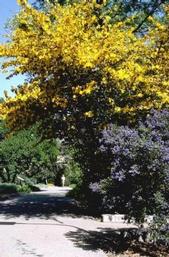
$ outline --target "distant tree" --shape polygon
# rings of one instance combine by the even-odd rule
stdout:
[[[29,128],[31,129],[21,131],[13,135],[9,135],[0,142],[0,178],[2,182],[12,182],[12,183],[16,182],[18,174],[28,178],[31,178],[38,181],[44,181],[49,178],[54,179],[56,175],[56,171],[55,169],[56,165],[57,157],[60,151],[59,148],[59,143],[55,140],[46,140],[40,143],[40,139],[37,134],[35,128]]]

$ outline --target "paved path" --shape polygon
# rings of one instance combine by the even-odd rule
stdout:
[[[107,233],[117,228],[128,226],[123,224],[106,224],[84,216],[81,216],[77,209],[75,202],[71,199],[65,196],[68,190],[67,188],[63,188],[51,187],[40,192],[18,197],[14,199],[0,202],[0,257],[106,257],[106,254],[103,252],[104,248],[102,247],[105,235],[109,237]]]

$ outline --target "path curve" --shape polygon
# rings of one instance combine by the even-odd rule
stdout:
[[[128,225],[120,224],[109,225],[80,215],[77,210],[76,204],[74,200],[65,196],[69,189],[67,188],[49,187],[51,188],[43,188],[42,192],[33,193],[2,202],[0,202],[0,246],[2,257],[106,257],[107,255],[101,249],[101,244],[102,240],[101,235],[103,235],[107,229],[114,229],[126,226]]]

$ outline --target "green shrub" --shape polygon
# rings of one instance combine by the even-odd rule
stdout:
[[[29,193],[31,192],[30,186],[26,184],[21,184],[23,185],[18,185],[17,188],[18,192]]]
[[[35,192],[40,191],[39,187],[36,186],[31,184],[21,184],[23,185],[18,185],[17,188],[18,192],[22,192],[29,193],[32,191]]]
[[[65,173],[66,181],[66,185],[77,185],[81,183],[82,179],[82,172],[80,168],[76,162],[72,161],[69,166],[66,170]]]
[[[0,184],[0,195],[6,194],[10,194],[17,193],[18,192],[17,187],[15,184],[11,184],[3,183],[5,184]]]

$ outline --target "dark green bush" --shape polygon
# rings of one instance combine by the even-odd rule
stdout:
[[[17,193],[18,192],[17,187],[15,184],[11,184],[3,183],[5,184],[0,184],[0,195],[9,194]]]
[[[39,192],[40,190],[40,188],[34,185],[28,185],[31,191],[35,192]]]

